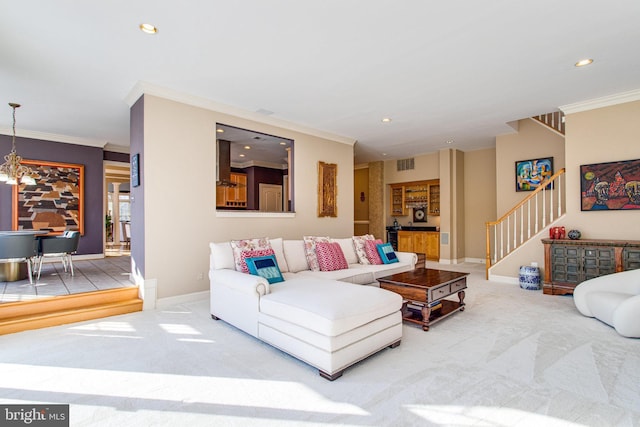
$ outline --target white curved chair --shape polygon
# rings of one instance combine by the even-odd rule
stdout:
[[[575,288],[573,296],[576,307],[583,315],[595,318],[613,327],[621,336],[636,338],[640,338],[640,269],[636,269],[598,277],[582,282]]]

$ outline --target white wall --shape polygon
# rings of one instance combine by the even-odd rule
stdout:
[[[157,296],[163,298],[208,290],[209,243],[261,236],[301,239],[303,235],[328,235],[334,237],[351,237],[353,229],[353,145],[266,124],[150,95],[145,95],[144,114],[144,135],[145,247],[145,280],[157,280]],[[215,126],[217,122],[275,135],[294,140],[295,215],[291,218],[223,218],[216,215],[215,201],[216,161]],[[318,161],[338,164],[338,218],[317,218]]]

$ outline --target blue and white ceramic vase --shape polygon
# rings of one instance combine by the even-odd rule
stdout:
[[[538,267],[530,266],[521,266],[519,272],[519,284],[522,289],[531,290],[538,290],[541,288],[540,275],[540,271]]]
[[[575,230],[570,230],[567,235],[569,239],[576,240],[580,239],[581,235],[581,233],[579,230],[573,229]]]

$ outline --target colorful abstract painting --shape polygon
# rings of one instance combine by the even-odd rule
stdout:
[[[553,176],[553,157],[545,158],[516,161],[515,164],[516,186],[516,191],[533,191],[540,186],[543,180]]]
[[[84,165],[59,163],[33,160],[23,160],[21,163],[31,168],[36,183],[34,185],[22,184],[13,187],[13,214],[12,223],[14,230],[40,230],[47,231],[51,234],[60,234],[67,230],[77,230],[84,234],[83,205]]]
[[[580,165],[581,189],[581,211],[615,210],[640,209],[640,159],[584,165]]]

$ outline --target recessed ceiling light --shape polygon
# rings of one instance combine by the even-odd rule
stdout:
[[[446,144],[451,144],[455,141],[451,140],[448,140],[447,139]]]
[[[245,154],[239,154],[239,157],[245,157]]]
[[[581,67],[592,64],[593,63],[593,59],[588,58],[586,59],[579,60],[578,62],[575,63],[576,68],[577,67]]]
[[[381,121],[384,123],[389,123],[393,120],[391,118],[387,117],[384,118],[383,117]]]
[[[250,150],[251,148],[251,147],[247,145],[245,146],[244,147],[245,150]]]
[[[158,30],[154,25],[145,23],[143,23],[139,25],[140,30],[148,34],[155,34],[159,31]]]
[[[218,128],[216,131],[219,133],[224,133],[224,129]]]
[[[279,145],[284,146],[286,146],[286,142],[280,142]]]

